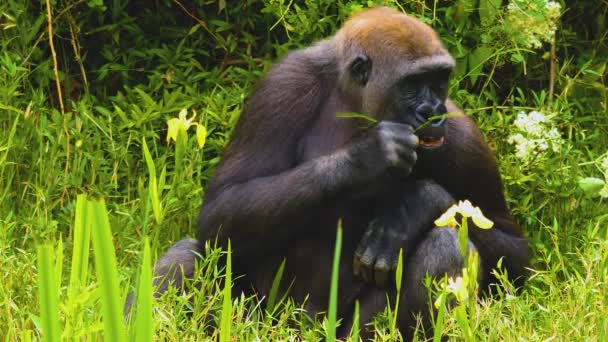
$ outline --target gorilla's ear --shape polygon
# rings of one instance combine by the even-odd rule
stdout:
[[[364,55],[360,55],[355,58],[351,64],[350,67],[351,78],[362,86],[365,86],[369,78],[369,75],[371,71],[372,65],[372,61],[368,57]]]

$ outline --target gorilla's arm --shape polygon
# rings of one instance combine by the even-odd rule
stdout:
[[[382,122],[354,142],[332,153],[297,165],[297,148],[306,130],[317,120],[325,104],[323,100],[336,90],[335,79],[335,75],[320,73],[319,70],[331,70],[331,65],[321,65],[312,61],[308,51],[304,50],[290,54],[271,70],[247,102],[226,152],[205,195],[205,201],[199,217],[199,241],[218,239],[223,245],[230,237],[237,257],[241,255],[250,256],[273,253],[276,245],[295,235],[298,227],[322,214],[338,195],[346,195],[349,191],[365,187],[372,181],[379,179],[391,168],[399,168],[406,174],[410,172],[416,158],[415,147],[418,140],[410,126],[396,123]]]
[[[454,203],[453,197],[440,185],[429,179],[418,179],[410,178],[401,185],[397,186],[380,201],[376,205],[373,219],[368,226],[358,245],[353,262],[353,273],[368,282],[373,282],[380,286],[387,286],[390,273],[397,267],[399,251],[403,250],[404,261],[415,252],[416,248],[420,241],[433,225],[433,221],[437,218]]]
[[[487,278],[481,280],[486,284],[492,281],[489,270],[495,267],[500,258],[504,258],[503,264],[508,271],[511,279],[516,279],[526,274],[525,268],[528,264],[529,253],[527,243],[520,228],[511,216],[505,202],[502,185],[495,159],[474,123],[467,117],[449,118],[445,145],[440,149],[419,151],[420,157],[411,177],[401,184],[396,183],[392,190],[383,196],[382,201],[377,203],[374,218],[368,226],[355,254],[353,263],[354,273],[365,280],[382,286],[387,284],[390,272],[397,266],[399,249],[403,248],[405,259],[414,252],[420,240],[434,225],[434,221],[457,200],[470,200],[475,206],[479,206],[487,217],[496,224],[491,230],[469,229],[470,239],[479,251],[486,272],[482,272]],[[452,113],[458,110],[450,103]],[[435,257],[441,256],[442,251],[437,251]],[[475,226],[470,221],[470,228]]]

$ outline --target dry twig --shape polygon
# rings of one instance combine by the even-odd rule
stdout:
[[[58,65],[53,41],[52,20],[50,1],[46,0],[47,15],[48,27],[49,43],[52,57],[54,74],[55,78],[58,97],[60,108],[62,115],[64,112],[64,107],[61,88],[58,72]]]
[[[556,50],[556,37],[555,33],[552,42],[551,40],[550,62],[549,88],[548,95],[549,102],[553,101],[555,83],[556,77],[556,65],[557,61]]]

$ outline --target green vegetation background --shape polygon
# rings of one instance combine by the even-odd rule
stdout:
[[[533,252],[533,277],[516,297],[510,289],[491,300],[480,301],[473,321],[479,340],[607,340],[608,331],[608,204],[598,193],[608,173],[600,164],[608,149],[607,79],[608,47],[608,1],[560,1],[562,14],[554,40],[532,48],[525,45],[527,31],[508,24],[506,4],[498,0],[410,1],[268,1],[72,0],[37,1],[7,0],[0,3],[0,334],[8,340],[40,339],[41,331],[36,247],[46,243],[63,252],[65,269],[70,270],[77,194],[106,200],[123,299],[137,277],[146,236],[150,239],[153,260],[175,241],[194,234],[197,215],[210,177],[233,128],[249,90],[271,65],[289,50],[305,46],[334,33],[351,12],[382,3],[417,16],[436,28],[459,63],[449,93],[479,125],[498,157],[508,199],[516,219],[526,228]],[[154,316],[154,334],[160,339],[216,339],[219,332],[205,330],[211,319],[206,315],[223,302],[211,282],[193,295],[193,302],[170,292]],[[247,340],[318,339],[323,328],[287,302],[272,320],[259,319],[246,308],[254,299],[237,302],[233,317],[233,334]],[[59,316],[64,338],[103,336],[96,277],[91,276],[77,299],[65,299],[68,271],[57,273],[61,287]],[[519,160],[509,140],[517,113],[537,110],[549,116],[565,142],[559,152],[542,153],[527,161]],[[166,142],[167,122],[183,109],[198,113],[194,120],[208,130],[204,147],[200,149],[192,133],[182,150]],[[145,139],[157,174],[161,221],[153,212],[149,191],[149,169],[141,149]],[[219,276],[214,256],[200,270],[209,281]],[[52,35],[57,64],[55,75],[49,35],[47,4],[52,13]],[[458,340],[458,325],[446,325],[445,333]],[[594,177],[591,186],[579,187],[580,178]],[[546,3],[539,0],[515,1],[528,6]],[[378,339],[387,339],[380,321]],[[546,22],[540,9],[534,20]],[[61,97],[55,83],[60,80]]]

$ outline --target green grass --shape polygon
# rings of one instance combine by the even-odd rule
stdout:
[[[259,299],[229,293],[232,276],[226,252],[208,246],[196,269],[197,284],[187,283],[187,294],[173,288],[158,300],[151,299],[151,265],[175,241],[195,234],[197,217],[208,182],[239,115],[246,94],[279,55],[332,33],[350,11],[367,6],[367,1],[316,1],[303,6],[277,1],[238,2],[220,10],[220,2],[193,1],[199,9],[192,12],[205,23],[206,28],[191,20],[177,5],[140,6],[141,2],[59,1],[53,7],[58,67],[67,112],[60,113],[48,40],[44,3],[11,0],[0,3],[0,273],[0,336],[8,340],[148,340],[151,335],[160,340],[318,340],[330,335],[338,321],[312,319],[302,308],[275,290],[287,286],[282,266],[278,264],[269,306],[264,311]],[[606,23],[600,20],[608,5],[569,1],[557,38],[557,72],[553,100],[548,97],[548,45],[537,51],[524,53],[527,68],[493,45],[489,64],[471,77],[466,69],[466,58],[481,39],[479,13],[463,16],[457,3],[411,1],[402,6],[433,24],[465,67],[455,75],[450,94],[478,124],[498,158],[509,204],[517,221],[525,228],[533,252],[532,277],[518,293],[506,281],[493,298],[478,300],[468,320],[476,339],[492,341],[608,341],[608,201],[579,188],[579,178],[605,179],[599,162],[608,152],[608,112]],[[513,122],[520,110],[554,114],[553,121],[565,142],[559,153],[550,152],[524,164],[506,139],[514,132]],[[166,140],[167,122],[183,109],[199,113],[194,120],[207,129],[206,143],[200,149],[192,130],[176,144]],[[375,322],[377,341],[397,339],[393,326],[395,312],[388,308]],[[463,332],[451,311],[441,317],[442,334],[459,341]],[[122,303],[132,289],[138,289],[136,313],[128,329],[122,315]],[[351,340],[358,340],[358,331],[352,331]],[[396,1],[382,2],[396,7]]]

